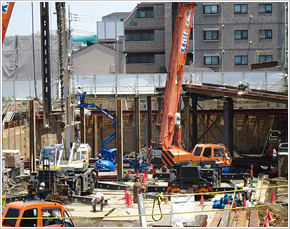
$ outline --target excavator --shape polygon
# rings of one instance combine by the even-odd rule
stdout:
[[[170,179],[171,193],[174,187],[178,187],[176,192],[180,192],[180,188],[187,188],[186,192],[210,191],[212,186],[220,186],[222,170],[222,168],[230,166],[232,161],[230,154],[224,145],[220,144],[197,144],[191,153],[181,148],[181,133],[182,127],[180,124],[180,115],[178,109],[182,91],[182,82],[187,53],[188,46],[192,25],[194,10],[196,5],[194,2],[184,3],[179,2],[178,8],[170,57],[164,96],[161,111],[161,121],[156,125],[160,126],[159,142],[152,142],[147,154],[148,162],[154,166],[153,173],[155,173],[156,168],[167,167],[175,175]],[[173,137],[176,143],[173,146]]]

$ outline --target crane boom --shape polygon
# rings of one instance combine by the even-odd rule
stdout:
[[[2,44],[3,44],[6,32],[7,32],[8,25],[11,17],[12,12],[15,2],[2,2]]]
[[[161,120],[159,125],[161,125],[161,129],[159,138],[159,142],[162,143],[163,149],[167,150],[169,145],[171,147],[174,133],[174,121],[175,115],[177,111],[179,102],[181,96],[182,88],[182,83],[184,68],[186,60],[188,45],[189,40],[192,27],[192,23],[195,3],[191,2],[192,3],[179,3],[176,21],[175,26],[175,30],[173,38],[168,70],[167,79],[165,89],[165,93],[162,105],[161,114]]]

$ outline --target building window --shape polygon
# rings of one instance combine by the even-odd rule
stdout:
[[[155,57],[152,53],[152,55],[130,55],[128,54],[126,58],[126,63],[155,63]]]
[[[154,9],[152,8],[141,8],[143,9],[139,9],[138,12],[138,18],[154,18]]]
[[[125,40],[128,41],[154,41],[154,32],[153,30],[151,31],[126,31],[125,36]]]
[[[202,13],[207,14],[218,14],[218,5],[204,5],[203,8],[204,12]]]
[[[248,56],[235,56],[235,65],[248,65]]]
[[[235,14],[247,14],[248,12],[248,5],[246,4],[238,4],[234,6],[234,10]]]
[[[236,40],[243,39],[248,39],[248,31],[246,30],[235,30],[235,38]]]
[[[262,39],[272,39],[272,30],[259,30],[259,38]]]
[[[272,55],[260,55],[259,58],[259,63],[265,62],[269,62],[273,60]]]
[[[260,14],[267,13],[272,13],[272,4],[259,4],[259,12]]]
[[[219,38],[219,31],[204,31],[204,40],[218,40]]]
[[[204,57],[204,65],[219,65],[219,57],[217,56],[206,56],[208,57]]]

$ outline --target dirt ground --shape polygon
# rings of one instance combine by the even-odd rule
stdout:
[[[271,214],[275,221],[269,223],[270,227],[288,227],[288,205],[277,205],[275,206],[269,206],[268,208]],[[18,182],[10,182],[10,185],[7,186],[3,185],[2,190],[6,190],[7,196],[16,195],[22,192],[27,192],[27,180],[22,179],[18,179]],[[102,219],[90,220],[92,219],[76,219],[76,224],[77,222],[78,227],[95,227],[99,225],[102,221]],[[266,216],[266,208],[264,205],[263,207],[253,208],[247,210],[247,219],[250,219],[251,209],[255,209],[259,210],[260,227],[264,227],[264,222],[263,220]],[[261,205],[270,204],[271,200],[271,194],[273,190],[276,197],[276,188],[272,189],[268,189],[266,198],[264,203],[258,203],[257,206]],[[288,184],[287,180],[282,181],[278,178],[270,180],[269,186]],[[123,227],[132,227],[132,221],[130,221],[130,224],[125,222],[120,222],[120,227],[123,223]],[[111,225],[105,225],[109,227]],[[111,222],[107,222],[108,224]]]
[[[268,209],[270,212],[274,220],[273,222],[269,222],[269,226],[272,227],[288,227],[288,205],[276,205],[274,206],[269,206]],[[266,207],[261,207],[257,208],[253,208],[259,210],[259,213],[260,227],[264,227],[264,220],[266,217]],[[271,200],[272,192],[273,190],[276,197],[276,188],[272,188],[267,190],[267,195],[265,199],[265,203],[259,203],[255,206],[270,204]],[[270,181],[269,186],[281,185],[288,184],[288,181],[275,181],[280,179],[278,178],[271,180],[270,178],[269,181]],[[247,209],[247,219],[250,219],[251,212],[250,208],[248,211]]]

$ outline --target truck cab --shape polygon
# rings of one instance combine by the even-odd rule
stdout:
[[[192,153],[192,160],[194,164],[196,163],[202,167],[202,168],[206,165],[210,165],[211,168],[229,167],[232,163],[232,159],[230,154],[227,149],[223,144],[197,144],[193,150]]]
[[[2,216],[2,227],[77,227],[76,223],[75,223],[74,219],[67,217],[72,217],[69,211],[65,205],[60,201],[53,200],[52,202],[43,201],[39,200],[31,201],[21,201],[17,200],[14,202],[12,202],[7,205],[4,212]],[[13,219],[5,218],[7,217],[11,217]],[[21,219],[14,219],[19,218]]]

